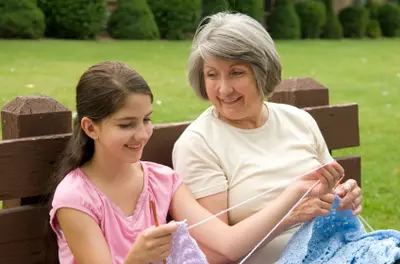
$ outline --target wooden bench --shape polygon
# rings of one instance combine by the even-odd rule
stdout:
[[[1,114],[3,139],[0,143],[0,200],[4,200],[4,208],[0,212],[0,264],[52,264],[57,263],[57,247],[54,235],[48,225],[48,209],[40,198],[47,193],[46,184],[50,178],[53,166],[71,135],[72,127],[72,112],[52,98],[44,96],[25,96],[16,98],[4,106]],[[306,110],[315,118],[331,151],[359,145],[358,106],[354,103],[339,105],[329,105],[329,98],[328,89],[310,78],[284,80],[269,101],[285,103],[297,106]],[[171,166],[171,153],[174,142],[191,122],[187,122],[155,125],[154,133],[144,151],[143,160],[149,160]],[[346,170],[346,178],[355,178],[361,186],[361,159],[358,155],[357,156],[335,157]]]

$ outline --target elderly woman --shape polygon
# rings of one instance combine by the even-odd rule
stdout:
[[[275,187],[285,181],[301,175],[321,165],[333,161],[316,122],[307,112],[289,105],[269,102],[265,100],[274,90],[281,80],[281,65],[272,39],[262,25],[248,16],[241,14],[233,14],[222,12],[209,17],[208,22],[199,26],[194,39],[188,65],[189,83],[196,93],[201,99],[209,100],[212,106],[205,110],[183,133],[176,143],[173,150],[173,165],[200,204],[212,213],[217,213],[252,197]],[[308,198],[302,201],[274,232],[270,241],[258,249],[246,263],[273,263],[278,259],[288,241],[300,224],[317,216],[327,215],[328,211],[332,206],[334,193],[317,198]],[[223,221],[231,225],[235,225],[263,208],[268,203],[273,203],[286,186],[282,187],[220,216]],[[353,179],[340,186],[339,195],[343,197],[341,209],[354,209],[354,214],[360,214],[362,199],[361,190]],[[228,259],[209,250],[206,245],[200,245],[207,256],[210,263],[229,263]]]

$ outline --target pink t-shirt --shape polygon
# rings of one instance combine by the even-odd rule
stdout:
[[[133,215],[129,217],[125,216],[120,208],[111,201],[93,184],[89,180],[82,171],[78,168],[70,172],[57,187],[52,204],[52,208],[50,212],[50,223],[57,236],[59,251],[59,258],[60,264],[76,264],[77,262],[74,258],[64,237],[59,225],[55,214],[57,209],[64,207],[73,208],[84,212],[93,218],[100,227],[110,250],[113,261],[113,264],[122,264],[124,260],[136,239],[141,232],[155,224],[150,206],[150,200],[154,201],[156,206],[158,220],[160,224],[165,224],[172,197],[177,188],[181,184],[181,180],[175,172],[169,167],[150,162],[141,162],[144,172],[144,185],[143,190],[138,200],[137,206]]]

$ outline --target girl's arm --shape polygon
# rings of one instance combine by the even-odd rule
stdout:
[[[315,182],[316,178],[320,179],[321,183],[316,186],[310,194],[315,196],[320,192],[320,194],[328,192],[339,178],[337,172],[330,174],[331,170],[322,169],[323,173],[312,173],[313,179],[295,182],[291,184],[272,202],[267,204],[265,208],[233,226],[230,226],[218,218],[214,218],[207,222],[190,230],[192,237],[201,244],[205,245],[212,250],[224,256],[230,261],[235,261],[243,257],[263,239],[297,202],[309,187]],[[187,219],[189,226],[197,223],[212,215],[195,200],[187,187],[182,184],[177,190],[172,200],[170,212],[172,217],[176,220],[180,220]],[[274,237],[269,237],[265,243],[268,243]]]
[[[57,211],[57,218],[70,249],[78,264],[110,264],[114,263],[103,234],[100,228],[94,220],[87,214],[75,209],[66,208],[62,208]],[[120,256],[125,259],[124,264],[146,264],[150,262],[158,262],[166,258],[170,254],[170,250],[172,246],[172,233],[177,230],[177,223],[168,223],[170,224],[161,225],[157,227],[152,227],[145,230],[140,234],[131,248],[127,256]]]
[[[56,213],[58,221],[71,251],[78,264],[90,264],[94,263],[101,264],[111,264],[112,260],[111,255],[101,229],[93,219],[87,214],[77,210],[68,208],[60,208]]]

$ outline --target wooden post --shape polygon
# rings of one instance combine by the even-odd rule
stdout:
[[[277,87],[272,95],[270,99],[271,102],[283,103],[295,106],[300,108],[309,107],[329,105],[329,93],[328,89],[314,80],[310,78],[296,78],[292,79],[286,79],[281,82]]]
[[[70,133],[72,130],[72,114],[70,110],[55,100],[53,98],[41,95],[33,95],[27,96],[17,97],[13,100],[4,106],[1,112],[2,128],[2,132],[3,140],[40,136],[59,134]],[[10,208],[29,203],[29,197],[21,197],[22,199],[5,200],[3,204],[3,208]]]

